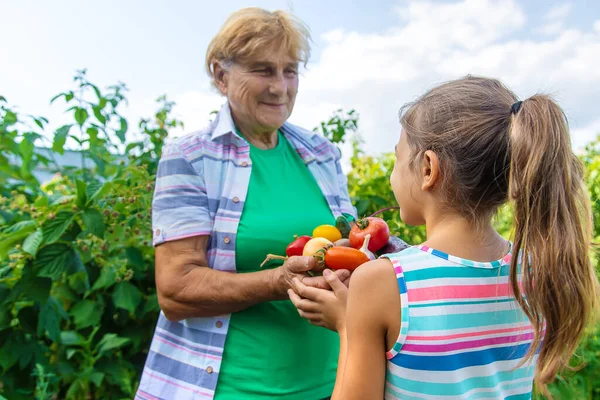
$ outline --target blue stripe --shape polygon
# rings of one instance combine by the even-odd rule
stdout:
[[[452,355],[432,356],[421,355],[417,356],[400,353],[390,361],[394,364],[403,368],[427,371],[455,371],[464,368],[491,364],[498,361],[505,361],[518,359],[525,356],[529,348],[529,344],[521,344],[523,345],[496,348],[460,353]],[[413,319],[411,317],[411,325]]]
[[[201,209],[208,210],[209,202],[208,198],[204,195],[202,195],[199,191],[198,194],[194,196],[184,195],[170,196],[165,198],[155,198],[151,207],[159,209],[162,211],[175,209],[187,207],[195,207]]]
[[[463,266],[439,266],[411,271],[405,272],[406,279],[410,281],[420,281],[432,279],[449,278],[469,278],[475,280],[485,278],[492,278],[509,276],[510,268],[509,264],[496,269],[470,269]]]
[[[203,369],[192,366],[188,364],[182,363],[162,355],[151,350],[148,354],[147,364],[151,366],[151,369],[167,376],[174,377],[178,380],[182,381],[201,388],[206,388],[211,390],[215,390],[218,379],[218,372],[214,372],[209,374]]]
[[[515,371],[500,371],[493,375],[489,376],[472,377],[459,382],[445,383],[431,383],[423,384],[425,382],[406,379],[388,372],[388,376],[387,380],[395,386],[411,392],[433,395],[460,396],[470,390],[477,388],[493,388],[504,382],[530,377],[532,382],[522,382],[503,387],[500,391],[516,387],[527,386],[531,387],[533,381],[532,372],[534,370],[527,367],[523,367]]]
[[[411,303],[409,308],[418,308],[437,307],[441,306],[464,305],[490,304],[504,303],[507,302],[514,302],[514,298],[496,298],[492,300],[488,300],[474,301],[467,299],[463,301],[459,301],[432,303],[421,304],[417,303]]]
[[[198,178],[197,172],[193,168],[188,161],[183,158],[175,158],[171,159],[163,160],[159,163],[157,170],[157,178],[161,178],[166,176],[175,175],[190,175]]]
[[[512,324],[526,321],[527,319],[523,312],[518,308],[513,310],[493,311],[474,313],[451,314],[435,316],[425,316],[417,317],[411,316],[411,329],[422,331],[433,331],[437,330],[442,331],[457,329],[480,327],[486,327],[486,329],[492,326],[500,324]]]
[[[531,400],[532,396],[531,391],[528,393],[520,394],[516,395],[512,395],[505,398],[505,400]]]
[[[203,345],[207,345],[219,348],[225,347],[224,346],[226,335],[218,333],[209,332],[188,327],[178,322],[172,322],[168,320],[161,314],[159,314],[158,326],[167,331],[184,339]]]

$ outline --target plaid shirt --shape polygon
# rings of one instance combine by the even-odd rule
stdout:
[[[247,193],[252,167],[249,144],[236,132],[227,102],[207,129],[184,136],[165,146],[158,168],[152,211],[154,245],[169,241],[200,235],[210,235],[207,255],[209,267],[219,271],[236,272],[235,258],[236,234]],[[231,314],[216,317],[192,318],[176,322],[168,321],[161,311],[136,397],[149,400],[160,399],[213,399],[216,388]],[[356,212],[349,199],[346,176],[342,173],[339,149],[321,135],[287,123],[280,130],[295,149],[315,178],[335,217],[346,214],[356,217]]]

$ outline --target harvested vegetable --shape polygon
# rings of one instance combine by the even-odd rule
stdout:
[[[368,248],[370,241],[370,234],[367,234],[365,237],[362,247],[361,246],[360,251],[364,253],[370,260],[374,260],[377,258]]]
[[[312,256],[317,255],[318,251],[328,246],[333,246],[333,243],[329,240],[325,238],[321,237],[314,237],[305,244],[302,256]]]
[[[392,235],[389,239],[385,246],[384,246],[377,252],[379,255],[397,253],[411,246],[410,245],[397,237]]]
[[[362,218],[357,221],[357,224],[352,227],[349,237],[350,243],[353,248],[360,249],[364,242],[366,235],[370,235],[371,238],[368,247],[371,252],[375,252],[383,247],[388,242],[390,234],[388,225],[383,219],[376,217],[369,217],[365,218]]]
[[[322,251],[323,255],[322,261],[320,260],[319,264],[326,268],[330,268],[334,270],[345,269],[353,271],[358,267],[366,262],[370,261],[369,257],[364,253],[351,247],[347,247],[335,246],[336,247],[331,247]]]
[[[327,238],[330,242],[334,242],[342,238],[342,234],[335,226],[331,225],[320,225],[313,230],[312,237],[315,238]]]
[[[311,236],[303,235],[305,236],[296,237],[294,241],[289,244],[286,249],[286,254],[288,257],[291,256],[300,256],[303,254],[303,250],[307,242],[311,240],[312,238]]]

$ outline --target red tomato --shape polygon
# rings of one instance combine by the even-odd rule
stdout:
[[[356,269],[359,266],[369,261],[368,256],[359,250],[349,247],[335,246],[326,250],[324,260],[326,267],[330,268],[334,270],[345,269],[352,271]]]
[[[287,246],[286,250],[286,254],[288,257],[295,256],[302,256],[304,247],[305,247],[306,243],[312,239],[312,237],[310,236],[301,236],[297,238]]]
[[[352,228],[349,235],[350,245],[356,249],[360,249],[362,246],[366,235],[370,234],[371,236],[368,248],[371,252],[375,252],[387,244],[390,234],[389,228],[387,224],[383,219],[376,217],[366,217],[358,220],[356,224]]]

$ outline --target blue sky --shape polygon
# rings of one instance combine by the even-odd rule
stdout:
[[[501,79],[524,98],[538,91],[550,92],[558,99],[570,118],[574,146],[580,147],[600,132],[600,116],[597,110],[600,97],[600,2],[596,1],[487,0],[437,1],[362,1],[274,0],[252,1],[126,1],[106,0],[101,2],[0,0],[3,39],[0,43],[0,93],[23,112],[47,116],[56,127],[62,118],[60,105],[49,107],[49,100],[54,94],[72,87],[72,77],[76,69],[87,68],[89,78],[103,87],[123,80],[129,88],[129,108],[123,112],[134,120],[151,115],[156,97],[165,93],[178,104],[176,112],[186,125],[186,132],[205,125],[209,112],[224,101],[210,87],[204,69],[204,57],[207,44],[230,13],[245,6],[292,10],[311,27],[314,41],[313,56],[301,79],[300,92],[291,121],[310,129],[339,107],[357,109],[361,116],[360,127],[368,153],[391,151],[398,135],[397,111],[402,104],[413,99],[434,84],[470,73],[493,76]]]

